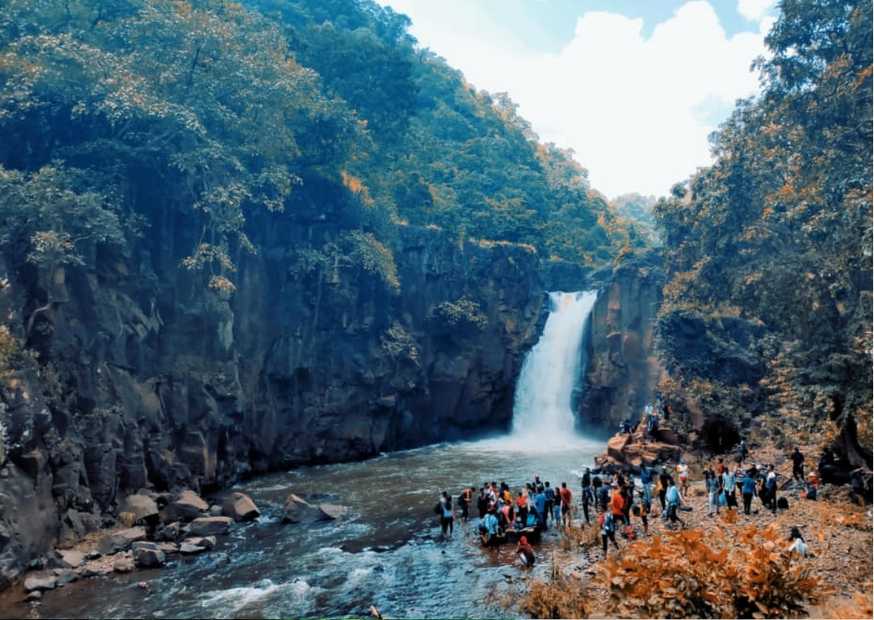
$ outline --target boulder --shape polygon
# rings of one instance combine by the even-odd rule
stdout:
[[[112,564],[109,558],[105,559],[93,560],[86,563],[79,571],[81,577],[86,578],[104,575],[113,572]]]
[[[190,490],[184,490],[161,511],[161,520],[165,523],[176,521],[188,522],[199,517],[209,509],[209,505],[198,495]]]
[[[25,599],[26,602],[39,602],[42,598],[42,592],[39,590],[36,590],[29,592]]]
[[[223,515],[231,518],[237,522],[254,520],[261,514],[254,502],[248,495],[238,492],[233,492],[224,499],[221,510]]]
[[[291,494],[287,499],[283,511],[282,522],[287,523],[303,523],[316,521],[323,517],[318,507],[314,506],[295,494]]]
[[[136,566],[144,568],[154,568],[163,565],[165,561],[165,555],[158,544],[152,542],[142,541],[134,543],[132,547],[133,557]]]
[[[212,516],[222,516],[223,514],[223,510],[222,506],[216,505],[211,505],[209,511],[209,515]],[[225,515],[228,516],[232,516],[230,515]]]
[[[120,573],[127,573],[132,572],[135,568],[135,564],[133,558],[128,556],[121,556],[113,561],[112,567],[113,571]]]
[[[29,592],[37,590],[50,590],[55,588],[57,584],[57,578],[54,574],[48,573],[32,573],[27,576],[24,581],[24,589]]]
[[[187,538],[182,542],[190,544],[203,547],[208,550],[214,549],[217,543],[217,538],[214,536],[207,536],[205,537],[193,537]]]
[[[77,571],[70,569],[54,569],[54,573],[56,577],[56,587],[62,587],[67,584],[75,581],[79,578],[79,574]]]
[[[620,462],[624,462],[624,457],[623,453],[626,447],[631,441],[631,434],[617,434],[610,438],[607,445],[607,455]]]
[[[138,494],[127,496],[120,506],[120,512],[132,513],[134,519],[134,523],[152,522],[157,521],[159,513],[157,504],[154,499],[146,495]]]
[[[84,552],[75,550],[56,550],[61,559],[61,563],[68,568],[77,568],[84,562],[86,554]]]
[[[323,503],[319,505],[318,508],[321,514],[321,520],[335,520],[340,519],[346,516],[348,512],[348,507],[340,505]]]
[[[98,544],[98,551],[104,555],[110,555],[119,551],[124,551],[128,549],[133,542],[144,540],[146,539],[146,530],[142,527],[135,527],[118,531],[105,536]]]
[[[189,526],[189,534],[193,536],[209,536],[226,534],[233,520],[228,517],[202,517],[194,520]]]
[[[155,535],[155,539],[159,541],[175,542],[182,537],[182,525],[178,522],[172,522],[158,529]]]

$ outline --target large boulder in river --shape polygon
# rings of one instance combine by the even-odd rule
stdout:
[[[201,497],[191,490],[184,490],[161,511],[161,520],[166,523],[177,521],[187,522],[199,517],[209,509],[209,505]]]
[[[222,506],[222,514],[233,519],[238,522],[241,521],[248,521],[256,519],[261,514],[254,502],[248,495],[238,492],[233,492],[224,499]]]
[[[157,521],[159,513],[158,507],[154,499],[145,495],[136,494],[127,496],[120,506],[119,512],[124,512],[131,513],[134,518],[134,523],[139,523]]]
[[[340,519],[346,516],[348,512],[348,507],[340,505],[323,503],[318,506],[321,520],[335,520]]]
[[[291,494],[287,499],[283,511],[282,522],[287,523],[302,523],[318,521],[322,518],[322,513],[318,508],[295,494]]]
[[[194,520],[189,526],[189,535],[202,537],[220,535],[226,534],[233,520],[228,517],[202,517]]]

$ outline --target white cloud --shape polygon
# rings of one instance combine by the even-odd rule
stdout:
[[[737,8],[739,13],[749,20],[756,22],[763,18],[774,5],[777,0],[738,0]]]
[[[491,16],[489,3],[463,0],[443,0],[439,3],[410,0],[381,0],[413,18],[412,34],[465,73],[470,82],[491,92],[508,91],[543,139],[576,150],[578,160],[589,169],[592,186],[611,196],[631,191],[664,195],[670,187],[710,161],[707,137],[736,99],[755,93],[758,77],[748,70],[753,59],[764,52],[762,33],[740,33],[728,38],[712,6],[704,0],[690,1],[680,7],[671,18],[656,25],[649,37],[642,36],[643,21],[608,12],[588,12],[578,19],[574,38],[556,54],[545,54],[527,47],[517,34],[501,29]]]

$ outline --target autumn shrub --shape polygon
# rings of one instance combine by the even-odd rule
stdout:
[[[588,618],[588,597],[581,579],[573,576],[565,576],[559,573],[553,575],[549,581],[534,580],[527,591],[522,600],[520,609],[534,618]]]
[[[705,540],[705,532],[699,529],[686,530],[630,545],[620,557],[608,560],[602,568],[603,577],[610,592],[608,613],[625,617],[742,617],[765,618],[787,617],[801,613],[805,604],[817,600],[819,581],[811,576],[809,565],[793,559],[786,549],[787,543],[774,526],[764,529],[749,526],[732,534],[731,538],[741,544],[730,547],[719,547]]]
[[[737,559],[738,587],[735,599],[736,617],[771,618],[788,617],[803,611],[805,603],[816,601],[819,580],[811,575],[809,564],[795,560],[786,550],[787,542],[775,525],[762,529],[750,526],[741,530],[738,539],[747,546],[742,548]]]
[[[596,547],[600,544],[600,530],[598,526],[594,524],[583,525],[579,528],[574,527],[570,527],[562,529],[562,536],[560,540],[560,545],[563,550],[568,551],[575,551],[580,549]]]
[[[620,557],[608,560],[602,568],[610,593],[607,612],[622,617],[719,617],[733,616],[732,592],[737,571],[728,560],[728,553],[726,549],[716,550],[705,542],[703,530],[695,529],[655,537],[627,547]]]

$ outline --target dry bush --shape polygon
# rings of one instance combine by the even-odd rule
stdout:
[[[520,609],[534,618],[584,618],[588,617],[587,603],[589,598],[582,583],[581,579],[573,576],[564,576],[559,573],[553,575],[549,582],[537,580],[532,582],[528,591],[523,598]]]
[[[587,525],[583,525],[579,528],[573,527],[562,529],[562,536],[560,540],[560,546],[563,551],[577,551],[584,548],[596,547],[601,543],[600,536],[600,528],[594,523]]]
[[[731,548],[717,548],[704,541],[705,533],[700,529],[687,530],[640,542],[627,547],[620,558],[606,561],[602,569],[609,592],[608,613],[624,617],[742,617],[765,618],[787,617],[802,611],[805,603],[816,601],[819,580],[811,576],[808,562],[795,560],[785,551],[786,543],[774,526],[764,529],[751,526],[739,531],[735,539],[742,544]]]
[[[746,545],[738,559],[739,585],[735,602],[737,617],[770,618],[782,618],[803,611],[805,603],[816,601],[819,580],[811,575],[810,564],[793,558],[785,549],[786,541],[774,524],[765,529],[749,526],[740,531],[739,540]]]
[[[724,523],[729,525],[733,525],[737,523],[738,519],[738,511],[736,507],[730,510],[723,508],[720,512],[720,517]]]
[[[721,617],[732,616],[732,593],[736,571],[728,561],[728,550],[715,550],[704,542],[704,532],[698,528],[669,534],[631,545],[624,550],[621,557],[607,560],[602,570],[610,591],[608,610],[611,614],[623,617]]]
[[[874,601],[872,601],[872,584],[870,583],[865,586],[865,590],[855,593],[852,598],[838,597],[829,600],[823,605],[824,617],[828,619],[853,620],[870,619],[874,618]]]

